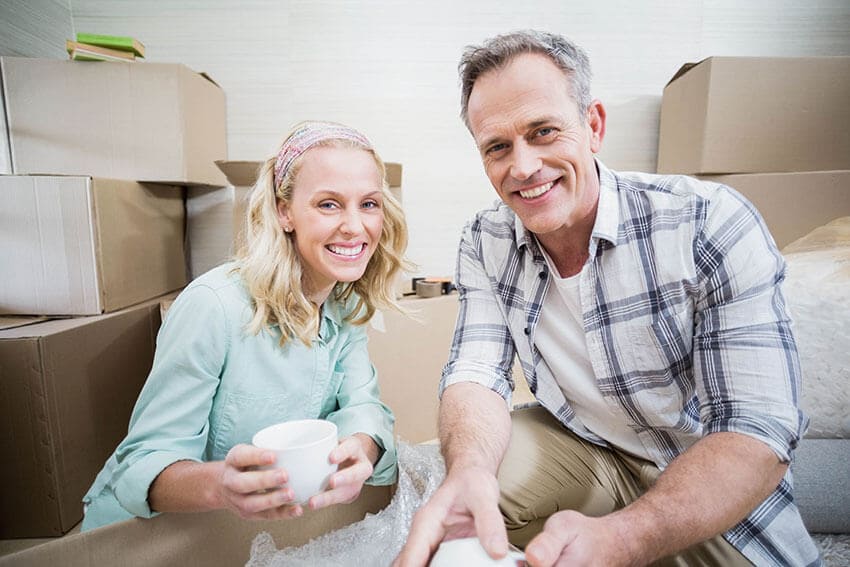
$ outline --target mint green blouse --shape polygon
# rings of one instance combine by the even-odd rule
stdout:
[[[217,267],[193,281],[175,300],[159,332],[152,370],[132,413],[128,435],[118,446],[83,499],[86,508],[82,531],[136,516],[153,517],[147,499],[149,487],[159,473],[177,460],[206,461],[223,460],[230,448],[239,443],[250,443],[254,433],[270,424],[291,420],[322,417],[337,424],[341,438],[359,432],[369,434],[384,451],[368,484],[390,484],[395,480],[397,469],[393,430],[394,418],[389,408],[380,401],[376,373],[368,357],[366,329],[343,321],[349,307],[329,298],[323,305],[319,336],[309,348],[296,339],[281,347],[278,327],[254,336],[244,331],[252,315],[251,300],[241,278],[231,263]]]

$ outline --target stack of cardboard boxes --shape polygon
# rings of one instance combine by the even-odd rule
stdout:
[[[226,184],[214,161],[226,159],[224,93],[212,80],[181,65],[144,63],[94,63],[2,57],[0,61],[2,84],[0,142],[0,271],[0,412],[3,422],[0,450],[5,459],[0,471],[0,538],[61,536],[82,518],[81,497],[126,430],[130,412],[151,365],[160,318],[159,298],[184,286],[187,280],[185,248],[185,186]]]
[[[712,57],[698,63],[684,65],[665,87],[663,95],[657,168],[659,173],[682,173],[723,183],[737,189],[757,207],[780,248],[825,223],[850,213],[850,57],[809,57],[787,58],[743,57]]]
[[[834,219],[850,215],[850,57],[782,58],[716,57],[682,67],[664,89],[658,159],[658,172],[689,174],[731,186],[748,198],[759,210],[780,249]],[[846,499],[836,498],[836,486],[846,481],[849,441],[844,439],[810,439],[808,435],[798,447],[793,465],[795,477],[795,500],[810,531],[839,532],[846,530]],[[803,360],[803,386],[812,377],[822,386],[833,381],[831,376],[810,376]]]

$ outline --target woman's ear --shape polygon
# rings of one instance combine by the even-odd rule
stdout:
[[[278,200],[277,205],[277,214],[281,228],[287,233],[293,232],[293,227],[291,221],[289,213],[289,209],[287,205],[282,200]]]

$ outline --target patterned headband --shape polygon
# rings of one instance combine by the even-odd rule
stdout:
[[[284,143],[280,150],[276,160],[274,171],[274,184],[275,192],[279,191],[283,179],[295,160],[309,149],[319,143],[330,140],[348,140],[359,144],[371,150],[372,146],[367,138],[352,128],[340,124],[329,122],[307,122],[297,129]]]

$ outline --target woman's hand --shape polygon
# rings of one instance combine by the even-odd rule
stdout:
[[[244,519],[282,519],[298,517],[303,514],[302,506],[293,502],[293,492],[290,488],[281,486],[288,481],[287,471],[279,468],[267,470],[255,470],[259,467],[271,465],[275,462],[275,454],[267,450],[244,444],[238,444],[231,449],[222,463],[217,490],[220,507],[227,509]]]
[[[362,433],[357,433],[352,436],[341,439],[338,445],[331,453],[330,458],[331,462],[339,464],[339,470],[331,476],[328,490],[310,498],[308,502],[310,509],[314,510],[341,503],[350,503],[357,499],[364,483],[373,474],[373,467],[379,456],[379,448],[371,437]]]

